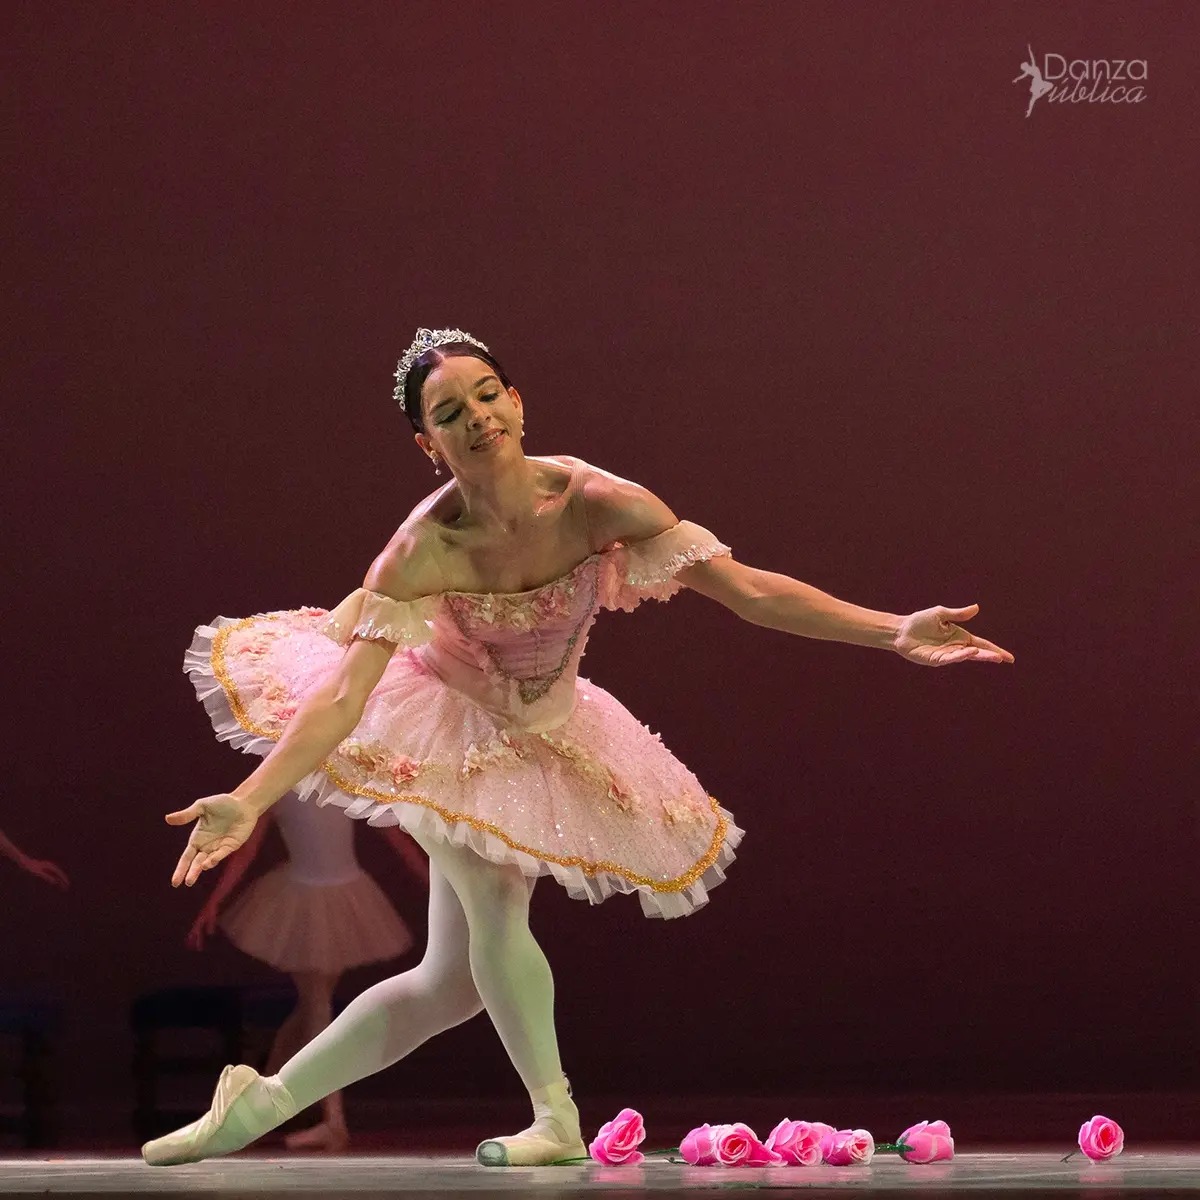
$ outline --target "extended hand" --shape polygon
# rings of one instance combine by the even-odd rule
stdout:
[[[943,666],[961,662],[1013,663],[1015,658],[1012,654],[987,640],[974,636],[953,622],[968,620],[978,614],[979,606],[975,604],[962,609],[951,609],[939,606],[914,613],[904,618],[893,642],[893,649],[903,657],[919,665]]]
[[[167,814],[165,819],[171,825],[182,825],[194,820],[196,825],[172,875],[172,886],[177,887],[181,882],[190,887],[196,882],[201,872],[217,865],[249,838],[258,818],[243,802],[226,793],[198,800],[186,809]]]
[[[29,873],[64,890],[69,889],[69,880],[65,872],[54,862],[47,860],[38,860],[26,858],[20,861],[20,865]]]
[[[185,944],[190,948],[196,950],[202,950],[205,938],[212,935],[216,928],[218,909],[209,903],[200,912],[185,939]]]

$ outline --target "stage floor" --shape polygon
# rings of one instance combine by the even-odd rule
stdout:
[[[1162,1196],[1200,1192],[1200,1147],[1125,1154],[1104,1164],[1092,1164],[1078,1155],[1064,1164],[1059,1153],[1017,1148],[962,1154],[952,1162],[917,1168],[889,1157],[864,1168],[771,1168],[747,1169],[693,1168],[656,1160],[636,1167],[610,1168],[588,1165],[547,1168],[483,1168],[461,1157],[386,1155],[300,1158],[240,1155],[233,1158],[170,1168],[151,1168],[131,1157],[27,1156],[0,1159],[0,1196],[89,1196],[172,1197],[195,1195],[229,1200],[302,1193],[308,1200],[334,1198],[490,1196],[573,1197],[596,1193],[624,1196],[686,1194],[715,1190],[902,1192],[1024,1193],[1028,1195],[1093,1196],[1105,1191]]]

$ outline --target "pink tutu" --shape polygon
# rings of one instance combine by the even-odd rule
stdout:
[[[678,759],[606,691],[576,675],[590,625],[600,607],[629,609],[646,597],[666,598],[681,587],[674,575],[688,565],[728,552],[710,533],[686,521],[649,541],[592,555],[561,579],[523,593],[487,596],[452,592],[407,603],[359,589],[332,613],[309,607],[200,626],[184,664],[220,738],[249,753],[267,754],[304,698],[327,674],[353,636],[383,638],[400,643],[353,734],[295,789],[304,798],[335,805],[376,825],[397,823],[417,836],[469,847],[494,862],[516,864],[527,876],[552,875],[574,897],[598,903],[615,892],[637,892],[647,916],[684,916],[706,902],[708,889],[721,882],[743,832]]]
[[[218,922],[225,935],[242,951],[282,971],[339,974],[355,966],[399,957],[411,948],[415,939],[375,881],[363,871],[347,882],[324,885],[310,884],[296,880],[289,864],[281,864],[253,882]]]

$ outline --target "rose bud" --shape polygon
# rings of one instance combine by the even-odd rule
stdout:
[[[641,1114],[631,1108],[625,1108],[613,1119],[603,1125],[589,1147],[589,1155],[597,1162],[610,1166],[641,1163],[645,1157],[637,1148],[645,1138],[644,1120]]]
[[[1079,1148],[1093,1161],[1102,1161],[1120,1154],[1124,1145],[1124,1133],[1120,1126],[1111,1119],[1097,1114],[1080,1128],[1078,1139]]]
[[[714,1145],[717,1163],[724,1166],[751,1166],[780,1165],[783,1161],[782,1157],[762,1144],[752,1129],[742,1122],[718,1127],[714,1134]]]
[[[954,1155],[954,1142],[947,1123],[941,1120],[932,1122],[923,1121],[905,1130],[896,1141],[912,1148],[908,1151],[900,1151],[901,1158],[910,1163],[923,1164],[952,1159]]]
[[[836,1131],[822,1140],[823,1160],[830,1165],[867,1165],[873,1157],[875,1150],[874,1139],[868,1131],[860,1129],[849,1129]]]
[[[680,1153],[686,1162],[693,1165],[712,1165],[716,1163],[715,1139],[716,1128],[706,1123],[692,1130],[685,1136],[680,1145]]]
[[[779,1154],[787,1165],[810,1166],[818,1165],[822,1160],[821,1144],[824,1128],[804,1121],[785,1119],[772,1130],[764,1143],[767,1148]]]

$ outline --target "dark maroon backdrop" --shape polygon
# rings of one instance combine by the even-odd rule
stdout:
[[[2,864],[4,983],[69,992],[66,1052],[73,1093],[127,1102],[125,1008],[134,993],[171,982],[270,978],[221,944],[199,959],[181,945],[203,894],[166,885],[183,838],[159,814],[238,780],[249,763],[214,740],[179,666],[193,626],[209,617],[340,600],[432,479],[390,400],[390,370],[418,323],[462,325],[496,348],[526,398],[532,452],[572,453],[646,484],[749,561],[889,611],[980,601],[977,630],[1015,651],[1016,667],[919,670],[890,655],[758,631],[694,595],[601,621],[585,668],[653,726],[749,830],[737,866],[708,909],[687,921],[648,923],[627,898],[591,911],[544,882],[534,915],[557,973],[565,1061],[588,1089],[835,1087],[1185,1088],[1195,1084],[1195,925],[1194,594],[1184,560],[1194,547],[1198,9],[1182,4],[458,3],[8,4],[3,12],[9,128],[6,514],[9,751],[1,826],[32,852],[60,859],[75,883],[66,897]],[[1030,44],[1041,53],[1148,60],[1146,103],[1025,106],[1029,86],[1011,83]],[[515,1085],[483,1022],[422,1053],[440,1075],[400,1067],[385,1084],[398,1091]],[[382,875],[394,860],[362,830],[368,861]],[[420,921],[418,890],[399,880],[395,895]]]

